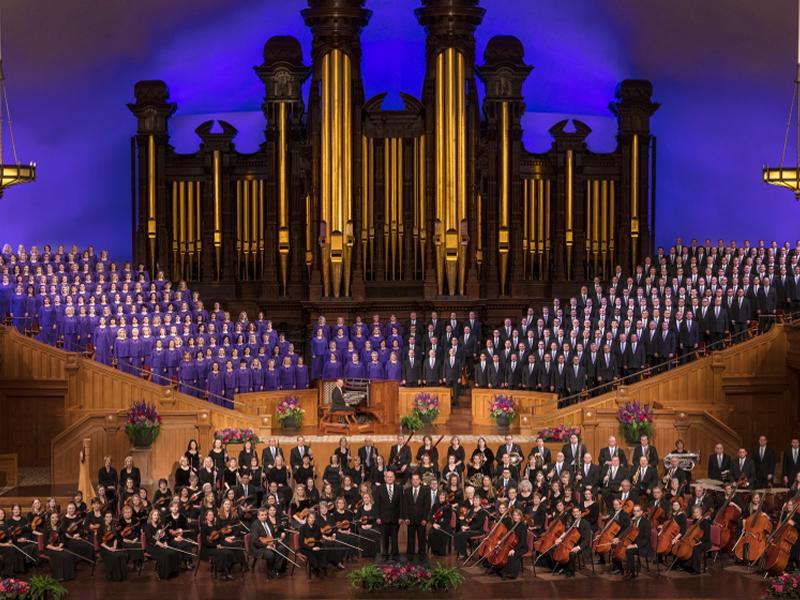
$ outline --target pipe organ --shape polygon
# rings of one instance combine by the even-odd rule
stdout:
[[[485,13],[478,0],[421,0],[415,14],[426,35],[425,78],[419,98],[402,92],[403,109],[383,109],[384,94],[365,99],[361,71],[361,34],[371,16],[367,0],[309,0],[301,15],[312,33],[311,65],[305,64],[299,41],[286,35],[269,38],[255,72],[264,84],[265,141],[255,153],[240,153],[235,146],[236,129],[232,124],[207,122],[196,129],[201,144],[195,153],[179,154],[170,146],[168,123],[176,108],[163,81],[137,82],[130,109],[138,121],[133,146],[134,258],[154,271],[163,271],[238,307],[267,307],[290,322],[303,323],[310,311],[349,310],[369,301],[400,308],[442,302],[491,310],[491,299],[503,298],[525,304],[573,290],[575,281],[607,280],[619,264],[625,271],[653,249],[652,215],[655,137],[650,134],[650,120],[657,108],[649,81],[621,81],[610,107],[618,122],[617,148],[611,153],[594,153],[587,142],[591,128],[577,120],[559,122],[550,129],[553,144],[546,152],[530,153],[522,144],[523,84],[532,73],[519,39],[501,35],[491,38],[478,61],[474,35]],[[306,98],[301,90],[309,77],[312,83]],[[483,102],[478,99],[478,85],[483,85]]]

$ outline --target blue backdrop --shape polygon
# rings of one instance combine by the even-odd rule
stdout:
[[[607,108],[617,82],[625,77],[653,80],[656,101],[663,103],[652,124],[658,138],[657,243],[666,244],[676,237],[794,239],[800,208],[790,193],[761,184],[761,165],[778,161],[794,74],[796,11],[793,0],[769,0],[770,12],[747,0],[648,0],[482,0],[488,14],[477,34],[478,63],[490,36],[505,33],[519,37],[525,45],[527,62],[535,67],[526,84],[525,145],[537,152],[549,147],[548,127],[565,115],[579,117],[595,129],[588,142],[596,152],[614,148],[614,122]],[[136,123],[126,107],[137,79],[165,79],[179,108],[172,126],[177,150],[193,151],[198,143],[192,129],[200,122],[221,114],[241,131],[236,146],[250,152],[262,141],[263,121],[259,108],[264,89],[251,68],[261,62],[263,44],[271,35],[290,34],[299,38],[309,63],[310,36],[298,12],[306,3],[299,0],[140,0],[136,2],[76,0],[2,0],[3,56],[20,159],[38,162],[38,182],[10,190],[0,201],[0,243],[94,243],[123,258],[130,254],[130,138]],[[413,0],[369,0],[374,15],[363,35],[363,73],[367,97],[388,90],[387,106],[399,104],[399,91],[420,95],[424,65],[424,35],[413,14]]]

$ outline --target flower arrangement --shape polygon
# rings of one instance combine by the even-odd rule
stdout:
[[[138,401],[133,403],[126,415],[126,433],[133,444],[137,447],[149,447],[155,441],[159,434],[162,421],[162,417],[159,415],[155,405],[142,401]]]
[[[513,397],[509,395],[500,394],[495,396],[494,397],[491,406],[491,416],[496,419],[505,419],[510,422],[515,418],[516,414]]]
[[[564,425],[560,425],[555,427],[549,427],[539,431],[536,437],[540,437],[545,441],[561,441],[568,440],[572,434],[579,436],[581,435],[581,427],[568,427]]]
[[[620,424],[621,431],[629,443],[637,443],[642,435],[652,435],[653,427],[654,414],[653,410],[649,404],[641,404],[637,401],[632,402],[634,403],[629,402],[619,408],[617,417]]]
[[[400,565],[394,564],[380,565],[368,565],[351,572],[347,577],[353,587],[362,588],[368,591],[373,591],[387,588],[394,589],[414,589],[424,591],[444,591],[457,589],[463,582],[463,578],[456,568],[446,568],[438,565],[432,569],[429,569],[411,564]]]
[[[413,412],[423,421],[433,422],[439,414],[440,410],[440,404],[438,395],[427,393],[429,392],[420,392],[414,397]]]
[[[26,598],[29,592],[29,587],[27,583],[18,579],[8,578],[6,579],[0,579],[0,600],[14,600]]]
[[[34,575],[31,579],[28,585],[28,595],[25,596],[26,600],[60,600],[69,594],[68,590],[60,582],[49,575]]]
[[[423,428],[423,423],[419,416],[414,412],[411,413],[413,414],[402,416],[400,423],[402,429],[406,431],[417,431]]]
[[[785,573],[777,577],[770,579],[764,598],[800,599],[800,575],[790,574]]]
[[[215,430],[213,436],[215,440],[221,440],[225,444],[243,444],[248,441],[250,441],[255,444],[259,442],[259,439],[257,435],[253,430],[248,428],[244,429],[236,428],[225,428],[220,430]]]
[[[299,398],[295,396],[287,396],[277,405],[277,417],[282,426],[286,427],[290,425],[295,426],[299,426],[302,418],[302,415],[305,411],[301,408]]]

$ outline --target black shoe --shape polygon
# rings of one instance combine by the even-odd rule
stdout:
[[[567,572],[563,575],[568,578],[572,578],[575,577],[575,573],[573,572]]]

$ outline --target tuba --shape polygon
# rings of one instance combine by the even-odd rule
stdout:
[[[663,460],[664,466],[667,470],[671,467],[671,458],[678,458],[678,467],[685,471],[692,471],[695,467],[700,458],[699,453],[686,452],[688,453],[671,453],[666,455]]]
[[[519,465],[522,462],[523,458],[521,454],[515,451],[510,454],[509,457],[510,464],[515,467]]]

